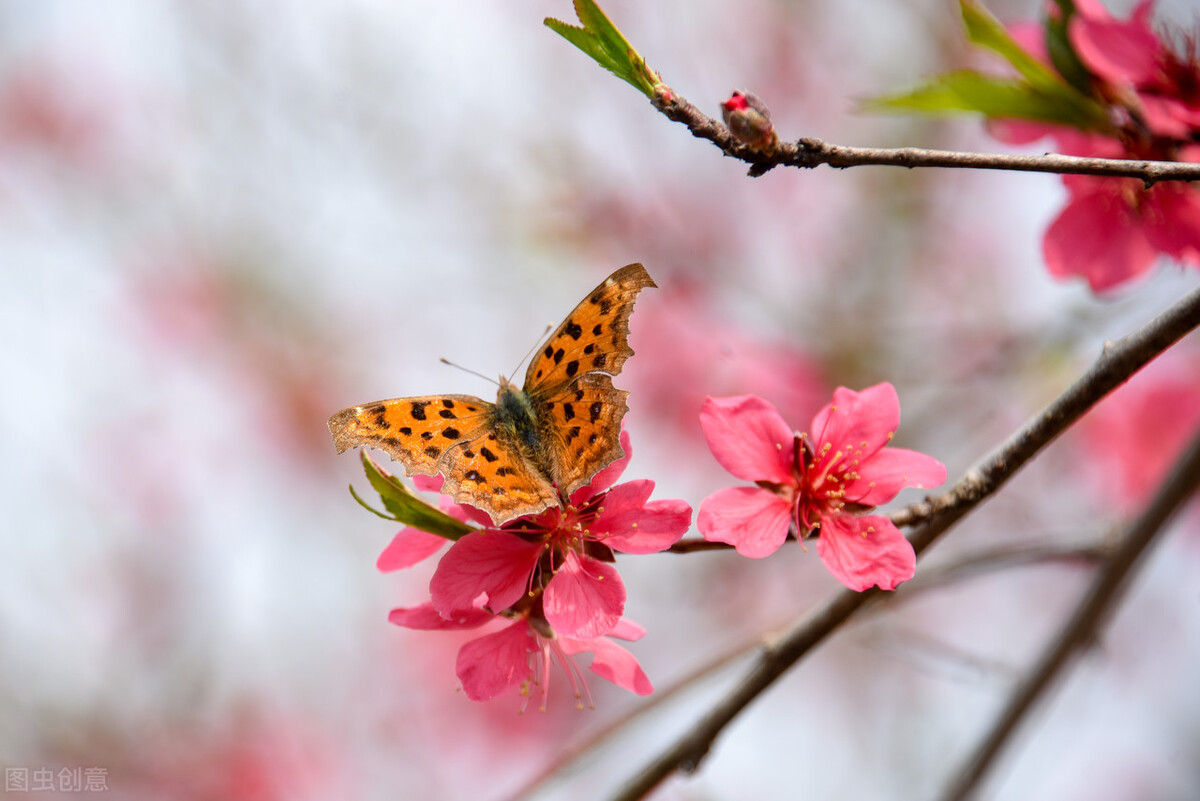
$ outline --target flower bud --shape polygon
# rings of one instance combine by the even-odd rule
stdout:
[[[755,151],[770,154],[778,148],[779,140],[771,121],[769,109],[755,94],[734,91],[729,99],[722,103],[722,117],[727,127],[736,139]]]

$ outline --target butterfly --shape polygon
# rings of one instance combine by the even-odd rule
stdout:
[[[529,364],[521,389],[501,376],[495,405],[470,395],[434,395],[383,400],[342,409],[327,421],[338,453],[357,446],[377,447],[402,464],[408,476],[441,474],[444,478],[443,493],[488,513],[496,525],[564,503],[574,491],[588,483],[596,472],[625,455],[619,437],[628,393],[613,386],[612,379],[634,353],[628,343],[629,319],[641,289],[657,286],[641,264],[630,264],[614,272],[575,307]]]

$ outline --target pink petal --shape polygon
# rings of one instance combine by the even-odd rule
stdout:
[[[717,460],[725,469],[736,477],[751,481],[763,480],[778,483],[794,482],[792,471],[793,455],[793,431],[769,402],[751,394],[722,398],[707,398],[701,412],[700,421],[710,449]]]
[[[911,487],[926,489],[938,486],[946,480],[947,474],[945,466],[933,457],[911,450],[887,447],[859,465],[857,471],[860,477],[846,487],[846,500],[872,507],[891,501],[902,488]]]
[[[536,639],[525,620],[519,620],[507,628],[466,643],[460,650],[457,658],[456,673],[468,698],[475,701],[490,700],[532,679],[529,656],[539,650]]]
[[[413,477],[413,483],[416,489],[421,491],[440,492],[445,478],[439,474],[431,475],[419,475]]]
[[[606,636],[619,638],[628,641],[635,641],[641,639],[646,633],[646,629],[638,624],[626,618],[622,618],[610,632]]]
[[[864,461],[885,446],[898,426],[900,418],[900,407],[897,392],[890,383],[884,382],[857,392],[840,386],[834,391],[833,400],[818,413],[812,424],[812,443],[817,451],[817,463],[827,459],[837,462],[856,459]],[[822,450],[827,442],[830,446],[828,456],[822,456]]]
[[[1142,116],[1148,128],[1157,135],[1182,140],[1189,140],[1194,122],[1194,113],[1179,99],[1155,95],[1141,94],[1138,98],[1141,105]]]
[[[376,568],[383,573],[410,567],[422,561],[435,553],[451,541],[445,538],[410,527],[406,527],[397,533],[377,559]]]
[[[389,622],[407,628],[421,630],[445,630],[477,628],[496,618],[486,611],[474,609],[456,612],[451,619],[442,618],[429,602],[416,607],[393,609],[389,614]]]
[[[433,605],[442,615],[450,616],[454,611],[474,608],[481,594],[486,594],[486,605],[498,613],[515,603],[526,591],[530,575],[541,553],[542,543],[531,543],[506,532],[490,530],[468,534],[456,542],[442,558],[430,582],[430,587]]]
[[[876,584],[883,590],[892,590],[900,583],[911,578],[915,574],[916,559],[913,547],[887,518],[880,516],[839,516],[823,519],[817,544],[817,552],[826,567],[834,577],[848,588],[860,592]]]
[[[1153,30],[1142,20],[1123,22],[1111,19],[1097,19],[1077,14],[1072,18],[1068,32],[1071,43],[1080,59],[1095,74],[1102,79],[1121,86],[1139,86],[1153,79],[1158,71],[1160,44]]]
[[[604,539],[604,543],[621,552],[635,554],[645,554],[661,552],[678,542],[691,526],[692,508],[686,501],[675,499],[662,499],[648,502],[630,525],[627,534],[613,534]]]
[[[547,586],[544,595],[544,612],[547,621],[557,634],[582,639],[591,639],[607,633],[617,624],[624,610],[626,591],[618,572],[613,566],[589,557],[570,553]]]
[[[625,648],[607,639],[599,638],[581,642],[563,638],[562,643],[564,651],[568,653],[576,653],[589,650],[594,654],[590,669],[599,676],[622,688],[643,696],[653,692],[653,686],[634,656]]]
[[[697,518],[697,526],[706,540],[724,542],[735,546],[739,554],[752,558],[762,558],[776,551],[787,538],[792,516],[791,504],[785,499],[767,490],[753,487],[735,487],[720,490],[702,501]]]
[[[656,553],[670,547],[686,533],[691,521],[691,506],[681,500],[669,500],[647,501],[655,483],[646,479],[623,483],[613,488],[604,500],[602,512],[591,527],[593,533],[600,536],[605,544],[622,552],[640,554]]]
[[[1072,200],[1048,228],[1043,241],[1043,252],[1049,272],[1057,278],[1084,276],[1096,293],[1107,290],[1144,273],[1154,264],[1157,254],[1140,228],[1132,210],[1120,195],[1120,187],[1105,191],[1095,191]]]
[[[1151,190],[1142,210],[1146,236],[1153,247],[1179,261],[1189,261],[1194,265],[1200,263],[1200,191],[1189,185],[1158,185]]]

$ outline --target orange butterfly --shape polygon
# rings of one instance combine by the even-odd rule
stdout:
[[[628,343],[629,319],[640,290],[657,286],[640,263],[618,269],[577,305],[530,363],[521,390],[502,376],[495,405],[469,395],[435,395],[385,400],[348,408],[333,414],[328,423],[338,453],[357,446],[376,446],[403,464],[408,476],[441,474],[445,480],[442,491],[457,501],[487,511],[496,525],[561,503],[602,468],[625,454],[618,440],[628,392],[614,388],[612,380],[633,352]]]

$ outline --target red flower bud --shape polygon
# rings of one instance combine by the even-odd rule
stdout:
[[[735,138],[755,151],[770,154],[778,148],[779,140],[771,121],[769,109],[755,94],[734,91],[729,99],[722,103],[722,116],[725,123]]]

